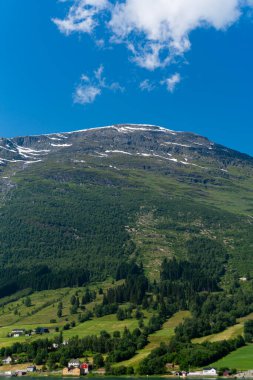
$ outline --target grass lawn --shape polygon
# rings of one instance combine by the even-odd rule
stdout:
[[[235,368],[239,370],[246,370],[253,369],[253,344],[250,344],[235,351],[218,361],[211,365],[217,368],[226,367],[231,368]]]
[[[107,315],[103,317],[99,318],[95,318],[80,324],[70,330],[64,331],[63,334],[64,338],[69,338],[73,336],[78,335],[79,337],[83,337],[89,335],[99,335],[102,330],[106,330],[108,333],[112,333],[115,331],[123,331],[126,326],[130,331],[138,327],[138,320],[134,319],[127,319],[122,321],[118,321],[115,314],[113,315]]]
[[[186,318],[190,316],[190,314],[187,310],[178,312],[166,322],[163,325],[162,329],[149,336],[149,342],[147,346],[142,349],[132,358],[123,362],[120,362],[118,365],[132,366],[136,368],[140,362],[150,354],[153,349],[159,347],[160,343],[164,342],[166,343],[173,336],[175,327],[179,324]]]

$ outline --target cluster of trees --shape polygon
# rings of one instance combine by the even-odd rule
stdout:
[[[60,318],[62,317],[63,309],[63,303],[60,301],[57,306],[57,317]]]
[[[96,304],[93,309],[93,313],[97,318],[101,317],[105,315],[115,314],[117,312],[118,308],[118,304],[116,303],[112,304],[106,304],[108,305],[100,304]]]
[[[119,266],[117,270],[117,279],[126,278],[125,283],[117,286],[113,288],[109,288],[107,292],[103,297],[103,305],[114,304],[118,304],[126,302],[130,302],[138,305],[141,304],[149,288],[149,282],[147,278],[144,274],[143,266],[140,267],[133,263],[129,264],[125,263]]]
[[[118,309],[116,315],[118,320],[122,321],[126,319],[132,318],[133,305],[129,305],[131,306],[126,308],[120,307]]]
[[[9,270],[0,270],[0,297],[6,297],[20,290],[28,288],[38,291],[48,289],[56,289],[64,287],[79,287],[87,284],[90,280],[90,272],[86,269],[77,268],[59,269],[52,269],[47,265],[38,265],[31,269],[28,266],[26,270],[13,267],[9,274]]]
[[[95,300],[97,295],[96,292],[97,291],[92,291],[88,288],[86,288],[85,292],[82,297],[81,300],[81,304],[84,305],[85,305]]]
[[[80,301],[78,296],[72,295],[70,299],[70,303],[71,305],[70,310],[70,314],[77,314],[78,310],[80,306]]]
[[[53,369],[58,365],[65,366],[71,358],[75,358],[82,357],[85,352],[94,352],[95,362],[98,367],[104,364],[101,354],[107,354],[106,364],[109,366],[113,363],[129,359],[135,354],[137,349],[143,348],[147,343],[147,336],[144,332],[137,328],[131,333],[126,327],[123,332],[115,331],[112,335],[105,331],[101,331],[100,336],[87,336],[81,339],[80,340],[77,336],[70,339],[67,345],[63,345],[62,332],[54,341],[47,339],[40,339],[30,343],[20,342],[15,342],[12,346],[0,349],[0,357],[11,356],[15,356],[19,362],[24,362],[31,361],[39,365],[47,365],[48,369]],[[53,343],[57,343],[59,345],[56,349]]]
[[[81,297],[81,301],[78,295],[72,295],[70,299],[70,303],[71,305],[70,310],[70,314],[77,314],[79,310],[79,307],[81,310],[85,310],[85,305],[95,300],[97,295],[96,291],[92,291],[88,288],[87,287],[84,293]],[[104,315],[102,312],[100,316]],[[89,314],[85,313],[86,316]],[[84,319],[84,315],[83,313],[83,317]],[[104,313],[107,314],[109,313]],[[89,317],[91,316],[90,314]]]
[[[246,342],[252,342],[253,340],[253,321],[251,320],[247,320],[249,321],[245,321],[244,326],[244,337]]]
[[[141,363],[139,369],[139,374],[146,375],[161,374],[166,373],[165,363],[173,363],[179,365],[181,370],[189,370],[190,367],[201,367],[218,360],[229,353],[243,346],[246,343],[242,337],[237,338],[232,340],[216,342],[214,343],[207,342],[200,344],[193,344],[189,342],[187,343],[178,341],[177,338],[172,339],[169,345],[163,344],[158,348],[152,351],[152,353],[145,359]]]
[[[217,293],[206,293],[196,294],[191,304],[192,318],[187,319],[176,328],[176,334],[180,341],[190,341],[192,338],[204,336],[222,331],[228,327],[236,323],[236,318],[244,316],[252,312],[253,310],[253,292],[249,289],[244,289],[239,288],[232,296],[224,291]]]
[[[32,304],[31,298],[28,296],[23,300],[23,303],[26,307],[30,307]]]
[[[117,268],[115,277],[117,281],[123,279],[125,279],[130,276],[137,276],[143,274],[143,267],[142,263],[139,267],[134,261],[126,262],[128,261],[124,261],[118,264]]]
[[[186,244],[188,261],[183,260],[179,261],[175,259],[169,261],[165,259],[162,264],[161,269],[161,282],[165,282],[168,288],[172,284],[182,284],[184,288],[186,288],[189,293],[204,291],[212,292],[219,290],[219,282],[221,277],[224,273],[224,268],[227,258],[227,253],[223,245],[216,241],[203,237],[190,239]]]

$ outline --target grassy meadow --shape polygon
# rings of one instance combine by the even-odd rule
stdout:
[[[14,329],[19,329],[32,330],[38,327],[45,327],[49,328],[50,333],[46,335],[49,339],[58,333],[54,330],[58,327],[61,328],[67,323],[75,322],[76,327],[64,331],[64,338],[68,338],[74,335],[78,335],[83,336],[93,334],[99,334],[101,330],[106,330],[110,332],[117,330],[123,330],[125,326],[131,329],[138,327],[138,322],[135,318],[121,322],[117,320],[115,315],[98,318],[82,323],[78,323],[78,314],[71,314],[70,311],[71,304],[70,299],[72,295],[78,295],[80,298],[84,293],[86,288],[61,288],[63,289],[41,291],[28,294],[31,301],[31,306],[25,306],[25,300],[28,295],[22,296],[22,292],[16,294],[16,297],[10,297],[2,298],[0,304],[0,347],[10,346],[15,342],[21,342],[25,341],[29,342],[33,340],[38,339],[38,335],[15,337],[8,337],[8,334]],[[122,282],[118,281],[113,285],[111,279],[102,283],[91,284],[88,289],[97,291],[96,299],[85,306],[85,310],[92,310],[96,303],[101,303],[103,295],[97,293],[100,287],[105,291],[110,287],[116,286]],[[61,319],[57,317],[57,306],[60,301],[63,303],[63,310]],[[12,298],[19,298],[16,300],[12,301]]]
[[[238,370],[248,370],[253,368],[253,344],[249,344],[231,353],[225,357],[211,365],[217,368],[225,368],[223,367],[231,368],[235,368]]]

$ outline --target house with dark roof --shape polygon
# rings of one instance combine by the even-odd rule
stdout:
[[[68,363],[68,368],[80,368],[80,366],[81,364],[79,359],[71,359]]]

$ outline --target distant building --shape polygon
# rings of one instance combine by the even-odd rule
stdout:
[[[13,329],[11,333],[10,332],[10,336],[15,337],[17,337],[25,335],[25,330],[23,329]]]
[[[89,373],[89,364],[87,363],[80,363],[80,360],[78,359],[71,359],[68,363],[68,367],[63,369],[63,375],[66,376],[64,375],[76,376],[85,375]]]
[[[74,368],[80,368],[80,364],[81,364],[79,359],[71,359],[68,363],[68,367],[69,369]]]
[[[36,366],[28,366],[26,370],[28,372],[36,372]]]
[[[27,372],[24,370],[19,370],[15,372],[16,376],[20,376],[18,377],[22,376],[25,376]]]
[[[87,363],[83,363],[80,365],[81,373],[82,374],[88,374],[89,372],[89,364]]]
[[[217,372],[215,368],[204,368],[203,371],[203,375],[206,376],[216,376],[218,375]]]
[[[37,327],[34,331],[33,329],[33,333],[36,334],[43,335],[41,334],[49,333],[49,329],[44,327]]]
[[[10,365],[12,362],[12,357],[9,356],[5,358],[2,360],[3,361],[1,362],[5,365]]]

